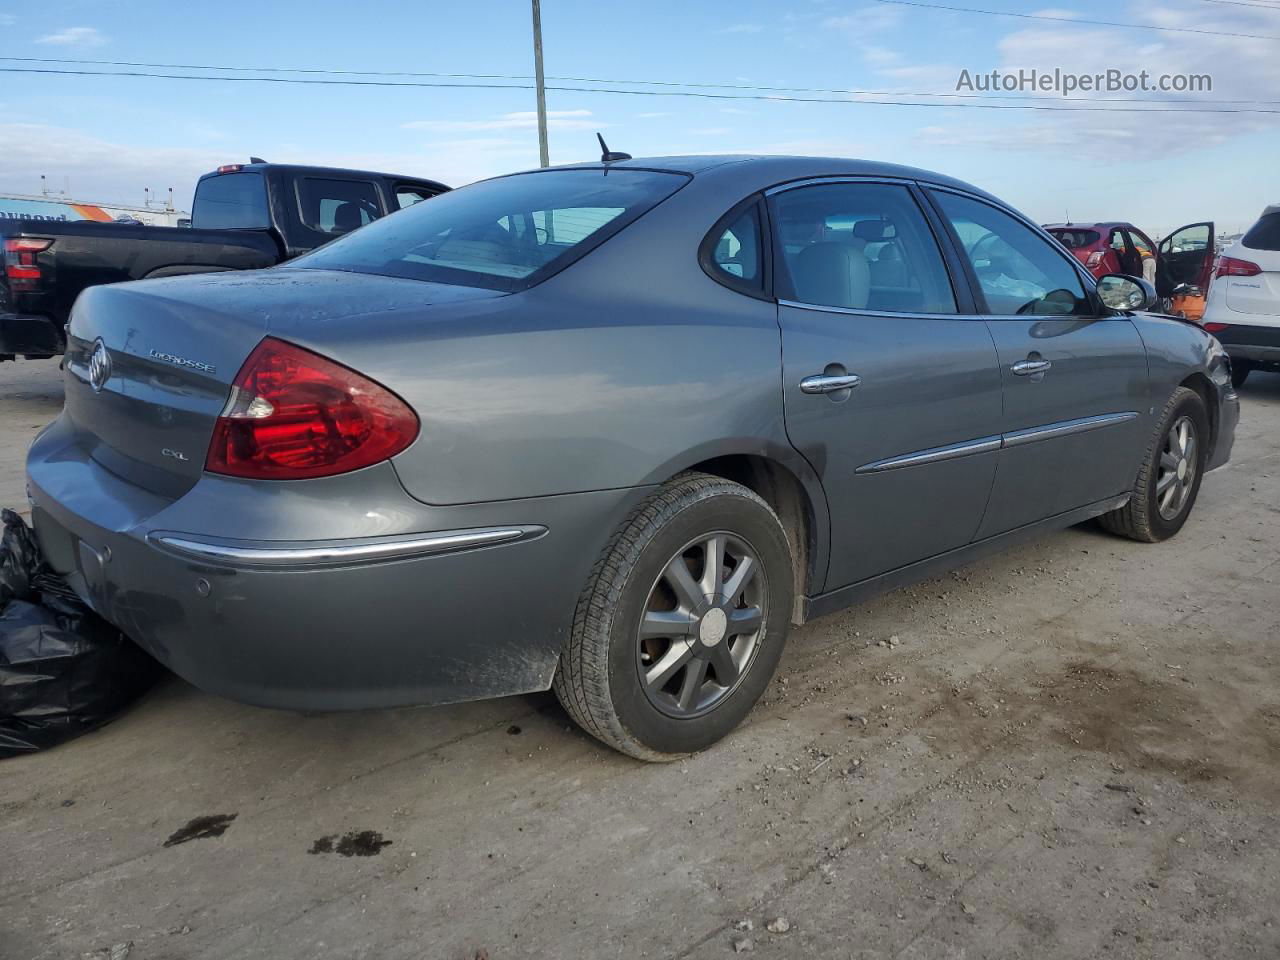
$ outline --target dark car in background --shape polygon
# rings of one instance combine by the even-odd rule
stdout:
[[[285,266],[245,274],[178,277],[87,289],[71,317],[63,413],[35,439],[26,461],[33,521],[45,557],[88,603],[196,686],[258,704],[306,710],[449,702],[553,689],[572,717],[601,741],[642,759],[669,759],[708,747],[745,718],[775,672],[790,627],[1014,543],[1097,516],[1111,531],[1150,543],[1174,536],[1190,516],[1204,473],[1229,459],[1239,407],[1220,344],[1193,323],[1134,311],[1155,301],[1149,286],[1115,275],[1098,282],[1041,228],[976,187],[913,168],[839,159],[699,156],[597,163],[506,176],[465,187],[365,227]]]
[[[1044,228],[1068,249],[1096,278],[1116,273],[1143,278],[1154,285],[1161,299],[1161,310],[1197,320],[1203,312],[1205,296],[1212,278],[1214,224],[1208,221],[1179,227],[1156,245],[1142,230],[1127,222],[1112,222],[1048,224]]]
[[[196,186],[190,227],[159,227],[139,223],[10,219],[0,222],[0,242],[3,246],[3,271],[0,275],[0,361],[20,356],[36,359],[60,355],[65,349],[64,325],[79,292],[93,285],[184,274],[260,268],[286,261],[371,221],[449,189],[439,182],[367,171],[257,162],[224,165],[200,178]]]

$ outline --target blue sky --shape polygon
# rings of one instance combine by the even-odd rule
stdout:
[[[1155,233],[1203,218],[1240,230],[1280,196],[1280,115],[1218,114],[1047,113],[867,104],[718,100],[551,91],[553,163],[594,158],[594,130],[602,130],[612,147],[636,154],[751,152],[860,156],[937,169],[988,188],[1041,220],[1129,219]],[[0,82],[0,192],[37,192],[41,172],[82,200],[137,201],[144,189],[173,187],[185,207],[199,172],[255,154],[271,160],[362,165],[460,183],[537,164],[533,91],[283,85],[10,73]],[[963,14],[861,0],[614,3],[543,0],[546,71],[551,76],[943,93],[954,92],[958,73],[1019,65],[1090,73],[1110,67],[1213,74],[1212,100],[1269,99],[1280,110],[1280,42]],[[38,4],[0,0],[0,54],[13,56],[255,66],[526,75],[533,72],[527,0],[490,0],[468,4],[274,0],[258,4],[179,4],[132,0],[75,0]],[[1130,2],[1075,0],[1068,10],[997,0],[946,0],[955,6],[1280,36],[1280,11],[1197,0]]]

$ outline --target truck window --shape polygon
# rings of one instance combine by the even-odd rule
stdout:
[[[314,230],[335,235],[349,232],[378,218],[381,214],[376,186],[369,182],[314,178],[307,177],[300,180],[298,189],[300,217],[304,225]]]
[[[194,198],[191,224],[198,228],[221,229],[263,229],[270,226],[266,188],[262,174],[254,172],[240,172],[205,177],[198,181]]]
[[[436,194],[423,188],[401,184],[396,186],[396,199],[398,208],[402,209],[432,197]]]

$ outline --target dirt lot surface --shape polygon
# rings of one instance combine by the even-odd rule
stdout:
[[[0,762],[0,958],[451,958],[760,957],[883,958],[1277,958],[1280,947],[1280,376],[1256,375],[1242,391],[1243,419],[1232,465],[1207,477],[1193,519],[1174,542],[1144,547],[1083,526],[795,631],[778,677],[741,731],[691,761],[651,767],[612,753],[574,730],[550,694],[438,709],[307,716],[243,707],[170,679],[109,727],[47,753]],[[52,362],[0,366],[0,503],[22,504],[21,460],[33,428],[57,412],[60,382]],[[351,637],[353,651],[376,640],[376,610],[368,637]]]

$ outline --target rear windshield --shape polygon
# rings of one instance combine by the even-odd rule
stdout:
[[[266,189],[263,176],[255,171],[207,176],[198,182],[193,203],[192,226],[199,228],[224,229],[262,229],[270,226]]]
[[[1055,229],[1047,231],[1061,243],[1069,249],[1078,249],[1088,247],[1097,243],[1101,237],[1097,231],[1078,229],[1072,230]]]
[[[567,265],[676,191],[688,180],[683,174],[613,168],[545,171],[504,177],[467,186],[397,212],[295,261],[296,266],[368,273],[512,291],[526,288]]]
[[[1243,236],[1241,243],[1245,246],[1255,250],[1280,251],[1280,212],[1266,214]]]

